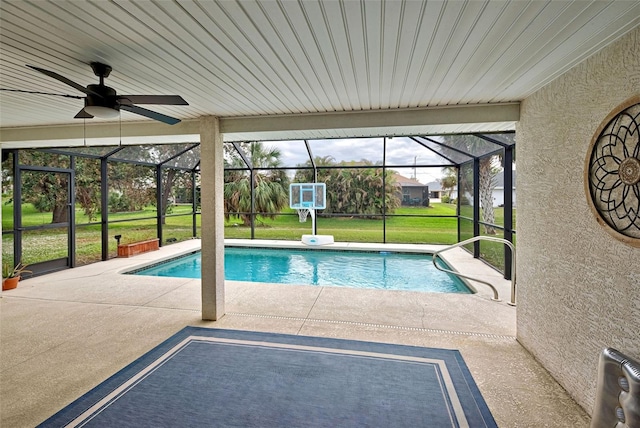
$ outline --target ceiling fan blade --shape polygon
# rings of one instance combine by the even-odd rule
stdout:
[[[145,104],[168,105],[189,105],[181,96],[175,95],[119,95],[117,100],[121,103],[130,105],[133,104]]]
[[[74,117],[74,118],[78,119],[82,118],[83,119],[92,119],[94,116],[91,115],[86,112],[83,107]]]
[[[98,96],[102,97],[103,96],[79,84],[74,82],[67,78],[57,73],[30,65],[26,66],[64,83],[84,93]]]
[[[157,112],[146,109],[133,105],[124,104],[120,104],[120,109],[125,110],[137,114],[172,125],[181,122],[181,120],[176,118],[171,117]]]
[[[45,92],[33,91],[22,90],[18,89],[14,89],[0,88],[0,91],[16,92],[21,93],[44,95],[58,96],[62,97],[78,99],[83,99],[84,97],[65,94],[49,93]]]

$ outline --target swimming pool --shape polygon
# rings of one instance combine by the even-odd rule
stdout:
[[[316,250],[272,249],[239,247],[225,247],[225,279],[239,281],[326,286],[403,290],[449,293],[471,293],[470,289],[456,277],[435,269],[429,255],[402,253]],[[129,272],[133,274],[172,277],[201,278],[201,253],[197,252],[146,268]],[[449,268],[443,262],[442,267]]]

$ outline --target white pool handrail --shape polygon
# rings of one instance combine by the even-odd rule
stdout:
[[[463,274],[458,272],[443,268],[437,265],[436,260],[441,253],[457,247],[463,246],[476,241],[483,240],[503,243],[509,247],[512,255],[511,270],[511,298],[508,304],[514,306],[516,305],[515,299],[516,287],[516,255],[514,245],[509,241],[502,238],[486,236],[476,236],[449,246],[443,249],[436,251],[432,254],[432,261],[436,269],[461,277],[482,283],[489,286],[492,290],[494,294],[493,301],[500,301],[497,289],[490,283],[479,278]]]

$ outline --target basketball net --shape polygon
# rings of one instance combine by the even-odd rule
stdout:
[[[298,214],[299,218],[299,222],[302,223],[306,222],[308,216],[310,212],[310,210],[308,209],[297,209]]]

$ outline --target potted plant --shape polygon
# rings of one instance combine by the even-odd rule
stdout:
[[[30,273],[32,272],[25,268],[28,266],[20,262],[13,268],[11,264],[5,263],[3,264],[2,273],[3,279],[2,286],[2,290],[8,290],[16,288],[18,283],[20,280],[21,274],[26,273]]]

